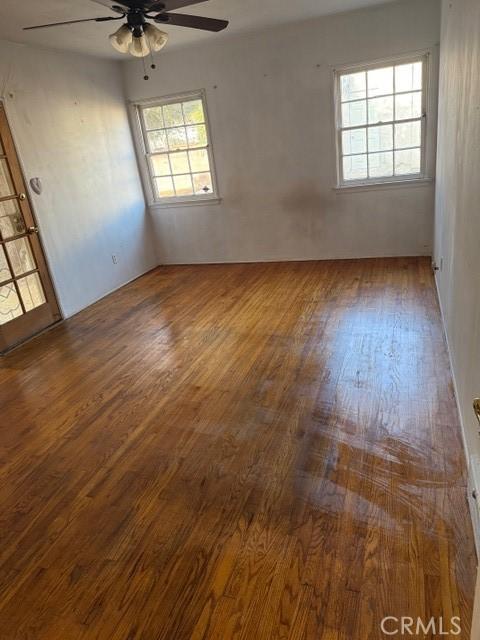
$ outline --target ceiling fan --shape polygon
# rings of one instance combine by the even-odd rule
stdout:
[[[128,53],[136,57],[143,57],[161,50],[166,44],[168,40],[168,34],[159,29],[151,23],[166,24],[215,32],[221,31],[229,25],[228,21],[192,15],[171,13],[171,11],[203,2],[207,0],[92,0],[113,10],[117,15],[104,17],[80,19],[62,22],[27,27],[23,30],[31,30],[87,22],[103,22],[126,19],[126,21],[116,32],[109,36],[112,46],[121,53]]]

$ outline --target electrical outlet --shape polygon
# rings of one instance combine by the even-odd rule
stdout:
[[[118,263],[118,259],[116,254],[112,254],[112,260],[113,264],[117,264]]]

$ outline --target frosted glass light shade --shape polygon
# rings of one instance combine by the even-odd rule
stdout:
[[[147,56],[150,52],[149,46],[146,38],[143,34],[140,36],[134,36],[131,43],[128,47],[128,52],[132,55],[136,57],[143,57]]]
[[[143,28],[146,39],[151,52],[157,52],[161,50],[167,44],[168,38],[168,34],[162,31],[153,25],[149,24],[145,24]]]
[[[115,49],[121,53],[128,53],[130,44],[132,43],[133,37],[132,31],[128,25],[124,24],[114,33],[109,36],[110,42]]]

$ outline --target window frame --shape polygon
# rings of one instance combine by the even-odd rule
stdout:
[[[413,183],[419,183],[432,180],[428,174],[429,169],[428,150],[428,133],[430,105],[430,72],[431,54],[428,50],[413,53],[395,56],[384,59],[361,63],[337,66],[333,69],[335,129],[337,189],[351,189],[361,187],[372,187],[392,184],[395,185]],[[422,61],[422,100],[420,117],[401,120],[394,119],[391,121],[360,125],[353,127],[342,127],[341,77],[352,73],[365,72],[386,67],[414,63]],[[356,180],[345,180],[343,173],[343,152],[342,133],[347,130],[366,129],[367,133],[367,158],[368,156],[368,129],[375,126],[407,123],[421,121],[420,172],[415,174],[406,174],[381,177],[364,178]],[[385,95],[394,97],[411,91],[395,93],[395,72],[394,79],[393,93]],[[368,95],[366,99],[368,108]]]
[[[215,164],[214,159],[212,137],[205,89],[171,95],[132,102],[130,106],[134,109],[135,136],[137,149],[140,157],[140,164],[143,181],[147,197],[148,205],[152,207],[167,208],[175,206],[211,204],[220,202]],[[160,154],[152,152],[148,149],[147,132],[143,115],[143,109],[185,102],[191,100],[202,100],[207,138],[207,145],[198,149],[206,149],[208,155],[213,191],[205,194],[164,197],[158,197],[156,192],[150,157]],[[194,175],[190,173],[184,175]]]

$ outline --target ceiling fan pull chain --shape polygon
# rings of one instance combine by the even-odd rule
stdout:
[[[150,67],[152,70],[156,69],[156,65],[154,61],[153,52],[150,46],[150,63],[151,61]]]
[[[144,73],[144,80],[149,80],[149,75],[147,74],[147,70],[145,61],[145,57],[142,57],[142,61]]]

